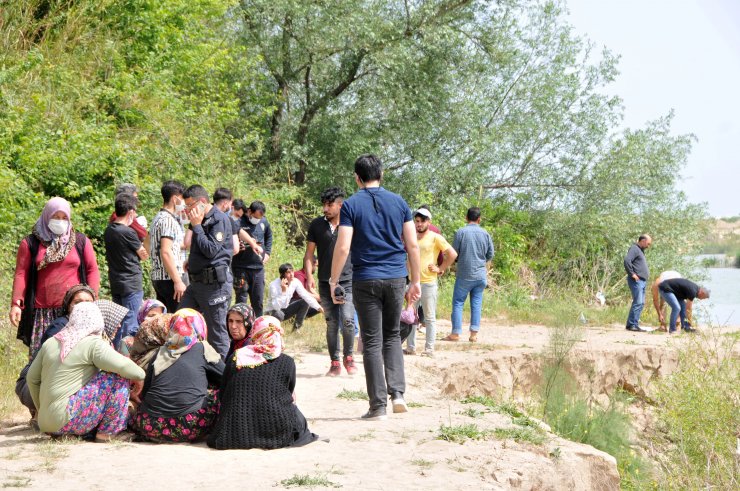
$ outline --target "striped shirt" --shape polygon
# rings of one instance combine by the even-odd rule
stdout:
[[[183,262],[181,252],[184,239],[184,232],[182,227],[176,217],[167,210],[162,209],[155,215],[150,227],[150,238],[152,246],[151,257],[151,277],[152,281],[170,280],[171,279],[165,268],[161,255],[161,239],[168,238],[172,240],[172,257],[174,258],[178,274],[183,275]]]

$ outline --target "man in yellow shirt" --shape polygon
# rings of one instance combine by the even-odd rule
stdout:
[[[457,253],[447,241],[439,234],[429,230],[432,216],[430,211],[424,208],[420,208],[414,212],[414,221],[420,253],[420,266],[421,296],[420,300],[425,316],[426,337],[423,355],[428,356],[433,356],[436,331],[436,308],[438,293],[437,276],[443,274],[457,258]],[[415,354],[415,330],[414,328],[408,338],[406,354]],[[437,258],[442,252],[444,259],[441,265],[437,266]]]

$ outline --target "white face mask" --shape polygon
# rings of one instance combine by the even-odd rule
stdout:
[[[250,217],[249,220],[251,224],[256,225],[260,223],[261,219],[262,218]]]
[[[178,213],[185,211],[186,207],[185,202],[181,200],[178,202],[176,202],[175,207],[175,211]]]
[[[68,228],[69,228],[69,224],[68,220],[58,219],[50,219],[48,226],[51,232],[56,235],[61,235],[67,232]]]

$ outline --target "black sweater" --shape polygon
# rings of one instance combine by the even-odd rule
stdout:
[[[242,449],[257,448],[270,449],[286,447],[292,445],[298,437],[298,433],[305,427],[305,420],[299,421],[298,411],[293,402],[292,396],[296,380],[296,368],[294,360],[287,355],[283,354],[276,359],[257,367],[237,370],[232,356],[228,358],[220,394],[221,407],[219,416],[208,440],[208,446],[217,449]]]

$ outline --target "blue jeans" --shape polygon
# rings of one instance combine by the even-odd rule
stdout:
[[[468,280],[457,278],[455,282],[453,293],[451,322],[452,324],[452,333],[459,335],[462,331],[462,312],[466,298],[470,294],[470,306],[471,310],[470,329],[471,332],[477,332],[480,328],[481,312],[483,296],[483,292],[488,283],[485,279],[479,280]]]
[[[626,324],[627,327],[633,326],[635,327],[639,327],[639,320],[644,307],[645,297],[645,293],[647,282],[648,281],[640,279],[636,281],[630,276],[627,277],[627,282],[631,292],[632,298],[632,304],[628,316]]]
[[[113,302],[128,309],[128,311],[121,324],[121,328],[118,331],[113,341],[115,349],[118,349],[122,338],[130,335],[133,336],[138,332],[139,325],[137,319],[138,312],[143,302],[143,290],[125,295],[112,295]]]
[[[674,293],[666,292],[660,289],[660,295],[671,308],[670,320],[668,325],[670,332],[676,332],[676,322],[680,314],[682,330],[687,327],[686,310],[686,304],[685,300],[678,300]]]

